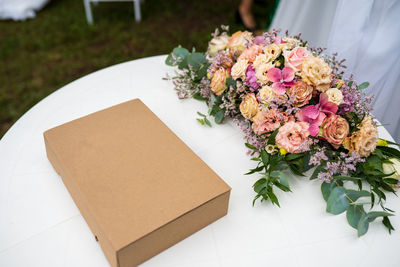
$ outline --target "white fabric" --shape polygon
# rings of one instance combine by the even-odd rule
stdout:
[[[271,25],[270,29],[280,29],[283,31],[289,30],[290,34],[295,35],[302,32],[302,38],[310,43],[311,46],[319,46],[326,47],[329,36],[329,30],[331,26],[335,13],[336,7],[338,0],[281,0]]]
[[[49,0],[0,0],[0,19],[4,19],[23,20],[30,18],[34,18],[37,11],[44,7]]]
[[[252,205],[253,192],[252,185],[258,179],[258,175],[244,176],[246,172],[255,165],[246,154],[242,132],[229,121],[225,124],[208,127],[201,126],[195,119],[197,110],[206,114],[207,108],[204,103],[193,99],[179,100],[174,92],[172,83],[162,80],[167,71],[173,73],[174,69],[164,65],[165,55],[124,63],[93,73],[67,85],[41,101],[16,122],[0,141],[0,267],[110,267],[100,247],[61,180],[46,158],[43,131],[88,114],[134,98],[139,98],[182,140],[224,180],[232,187],[228,214],[222,218],[146,262],[141,266],[184,267],[288,266],[301,267],[361,266],[365,267],[380,266],[400,266],[400,229],[389,235],[379,219],[371,223],[368,233],[361,238],[357,238],[356,230],[348,226],[345,214],[334,216],[325,212],[326,204],[321,195],[319,182],[300,177],[291,177],[290,182],[293,193],[276,192],[282,208],[266,203]],[[400,212],[400,199],[388,194],[388,207]],[[400,216],[396,215],[391,220],[396,229],[400,228]],[[390,134],[382,127],[379,131],[381,137],[390,139]]]
[[[372,113],[388,130],[394,137],[396,141],[400,142],[400,17],[400,0],[307,0],[303,1],[291,0],[282,0],[279,6],[271,28],[278,28],[287,29],[294,34],[301,32],[304,40],[308,40],[311,46],[319,46],[328,47],[328,53],[339,52],[339,58],[346,58],[346,75],[354,74],[356,79],[359,83],[370,81],[370,86],[366,91],[367,95],[373,93],[375,97],[372,106]]]
[[[396,0],[340,0],[337,9],[330,36],[328,47],[331,52],[339,52],[340,57],[346,58],[347,73],[353,73],[356,80],[360,82],[369,81],[371,86],[366,91],[375,95],[372,113],[381,121],[396,140],[400,142],[400,29],[400,1]]]

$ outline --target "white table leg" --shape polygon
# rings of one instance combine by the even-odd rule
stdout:
[[[137,22],[141,21],[141,15],[140,4],[140,0],[132,0],[134,1],[134,5],[135,21]]]
[[[85,11],[88,24],[92,25],[93,23],[93,19],[91,7],[90,2],[90,0],[84,0]]]

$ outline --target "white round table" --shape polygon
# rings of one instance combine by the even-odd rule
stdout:
[[[356,231],[347,224],[345,214],[334,216],[325,212],[326,205],[320,192],[320,182],[294,176],[290,181],[293,193],[278,192],[281,208],[265,203],[258,203],[252,208],[252,185],[259,177],[242,175],[255,165],[247,155],[240,130],[231,122],[210,127],[202,126],[195,120],[197,110],[206,114],[207,108],[204,103],[191,99],[182,101],[178,99],[170,81],[162,80],[166,73],[174,70],[164,65],[165,56],[157,56],[133,61],[106,68],[77,80],[50,95],[35,106],[16,122],[0,141],[0,266],[43,267],[91,267],[110,266],[59,176],[55,172],[46,157],[43,132],[53,127],[88,114],[134,98],[140,98],[161,120],[232,187],[231,196],[228,215],[144,263],[143,266],[231,266],[400,266],[400,217],[392,217],[392,223],[398,230],[389,235],[379,220],[371,224],[368,234],[358,239]],[[400,212],[400,199],[388,194],[388,207]],[[380,126],[380,137],[391,138],[386,130]]]

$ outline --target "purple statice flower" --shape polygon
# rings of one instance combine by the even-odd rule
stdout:
[[[254,146],[258,149],[259,153],[262,149],[264,149],[266,144],[266,140],[259,136],[254,133],[251,127],[251,124],[249,120],[241,118],[240,114],[239,116],[234,117],[233,122],[243,131],[244,135],[244,140],[245,138],[246,142]],[[247,152],[250,154],[252,151]]]
[[[339,105],[337,114],[342,115],[348,112],[354,112],[358,114],[358,115],[362,115],[370,113],[371,108],[370,104],[372,100],[372,96],[367,97],[363,91],[357,89],[357,84],[353,81],[350,87],[348,84],[352,80],[352,76],[349,77],[351,78],[344,80],[344,83],[340,89],[343,95],[343,104]]]
[[[256,72],[252,64],[251,64],[247,67],[246,74],[246,84],[250,86],[250,90],[253,91],[254,91],[260,88],[260,86],[257,81]]]
[[[319,166],[323,160],[326,161],[328,160],[328,158],[325,153],[326,148],[324,147],[318,150],[310,157],[309,164],[316,166]]]
[[[332,175],[328,172],[322,172],[318,173],[318,176],[317,176],[320,181],[330,183],[331,179],[332,179]]]
[[[252,42],[254,43],[252,44],[260,45],[266,46],[264,45],[266,45],[266,41],[264,36],[256,36],[257,37],[254,37]]]
[[[227,65],[231,65],[233,64],[233,60],[229,53],[228,53],[224,51],[220,51],[212,60],[212,62],[210,66],[207,71],[208,73],[212,75],[218,69]]]
[[[210,99],[211,93],[211,88],[210,84],[211,82],[207,77],[203,77],[200,83],[203,85],[200,90],[200,95],[205,98],[208,99]]]

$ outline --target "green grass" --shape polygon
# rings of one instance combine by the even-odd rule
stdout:
[[[204,51],[210,38],[210,33],[220,24],[231,25],[232,30],[241,29],[241,25],[235,23],[234,13],[239,1],[217,0],[183,1],[146,0],[142,8],[143,21],[139,23],[134,22],[132,3],[101,3],[93,7],[95,24],[91,27],[87,25],[82,0],[52,0],[44,9],[38,12],[35,19],[22,22],[0,21],[0,138],[15,121],[40,100],[59,88],[80,77],[99,69],[122,62],[143,57],[169,53],[178,44],[188,48],[195,46],[198,51]],[[258,1],[255,6],[257,19],[262,23],[272,8],[273,1]]]

